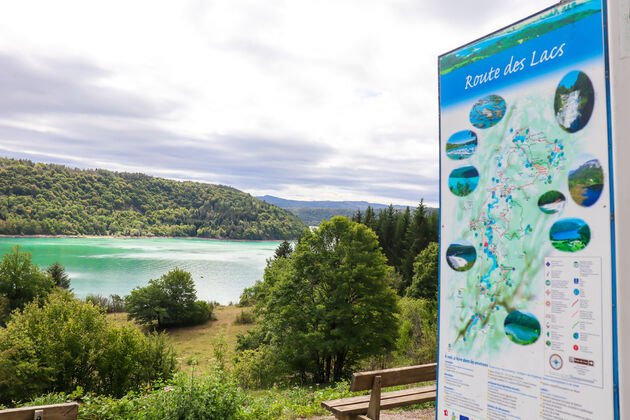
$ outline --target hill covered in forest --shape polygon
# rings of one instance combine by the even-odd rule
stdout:
[[[288,212],[231,187],[186,181],[182,182],[135,173],[114,172],[106,170],[80,170],[54,164],[35,163],[27,160],[0,158],[0,234],[19,235],[49,234],[56,235],[182,236],[233,239],[289,239],[297,237],[306,227],[297,217]]]

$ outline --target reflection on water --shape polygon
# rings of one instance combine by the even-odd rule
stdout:
[[[40,266],[47,266],[57,261],[64,265],[72,280],[71,286],[77,296],[82,297],[90,293],[106,295],[112,294],[127,295],[133,287],[146,285],[149,279],[156,278],[176,267],[191,272],[200,299],[215,300],[225,304],[231,301],[237,301],[243,289],[251,286],[262,277],[266,260],[272,256],[279,242],[247,242],[213,241],[190,239],[165,239],[53,238],[0,238],[0,253],[5,254],[16,244],[33,254],[33,261]]]

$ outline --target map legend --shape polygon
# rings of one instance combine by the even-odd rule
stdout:
[[[545,298],[549,304],[545,306],[545,312],[543,329],[547,342],[545,349],[545,360],[547,360],[545,375],[561,379],[579,381],[585,384],[598,387],[602,386],[603,367],[602,362],[603,347],[602,330],[601,257],[582,257],[570,256],[545,258],[544,266],[545,284]]]

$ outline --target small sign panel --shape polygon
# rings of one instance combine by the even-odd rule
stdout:
[[[555,6],[439,58],[440,95],[441,199],[438,413],[451,413],[476,419],[615,419],[613,361],[611,207],[603,16],[602,0],[576,0]]]

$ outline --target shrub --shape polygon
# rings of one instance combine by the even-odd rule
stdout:
[[[254,292],[253,287],[249,287],[251,288],[245,288],[241,294],[239,298],[239,301],[236,306],[239,307],[248,307],[254,305],[256,302],[254,298]]]
[[[37,398],[25,404],[31,406],[36,405],[61,403],[78,399],[82,402],[79,407],[79,418],[92,420],[111,419],[157,420],[198,419],[218,420],[241,419],[258,419],[271,417],[257,415],[264,412],[260,409],[255,409],[256,417],[243,412],[247,397],[226,374],[220,371],[215,371],[202,376],[190,377],[179,374],[169,381],[156,383],[155,388],[142,394],[131,392],[119,398],[109,396],[86,393],[80,388],[71,394],[63,393],[48,394]]]
[[[240,385],[244,387],[253,389],[269,387],[275,384],[282,379],[287,370],[286,366],[275,354],[269,346],[264,345],[254,349],[250,349],[239,352],[235,358],[233,365],[233,375]]]
[[[107,297],[105,297],[99,294],[88,294],[85,298],[85,302],[90,303],[95,306],[100,307],[106,310],[106,309],[108,305],[108,301]]]
[[[171,384],[160,391],[147,396],[145,406],[135,414],[133,418],[154,420],[187,419],[229,420],[241,418],[240,412],[246,397],[242,390],[238,388],[230,377],[221,371],[215,371],[197,378],[193,378],[182,375],[177,375]]]
[[[51,277],[36,265],[32,263],[30,253],[20,251],[20,246],[15,246],[10,253],[5,254],[0,264],[0,325],[3,325],[8,320],[10,312],[16,309],[21,309],[28,303],[39,297],[44,297],[54,289],[55,285]]]
[[[424,299],[402,298],[401,305],[399,336],[396,347],[398,355],[403,358],[403,364],[417,364],[435,362],[437,358],[437,300]]]
[[[187,316],[184,320],[184,324],[191,325],[195,325],[204,323],[210,319],[213,311],[213,307],[206,301],[199,300],[194,302]]]
[[[130,325],[115,327],[106,317],[102,310],[89,303],[74,299],[70,292],[57,291],[49,295],[41,308],[34,302],[26,305],[23,311],[14,313],[5,327],[0,330],[0,402],[18,400],[52,391],[72,391],[79,385],[89,392],[106,393],[117,396],[161,378],[169,378],[176,365],[175,356],[171,346],[163,335],[146,336],[135,327]]]
[[[212,309],[206,302],[196,301],[196,292],[191,274],[183,270],[176,268],[156,280],[150,280],[148,286],[135,288],[125,299],[125,306],[127,310],[129,319],[133,319],[142,324],[152,325],[156,323],[158,328],[164,328],[170,326],[176,326],[196,324],[207,321],[211,315]]]
[[[315,386],[280,389],[276,388],[259,392],[254,396],[247,395],[223,372],[211,372],[205,376],[189,378],[180,374],[170,381],[156,384],[155,388],[142,394],[131,392],[118,399],[109,396],[86,394],[80,388],[71,393],[49,393],[24,404],[30,406],[62,403],[80,399],[79,419],[99,420],[104,419],[118,420],[135,419],[145,420],[202,418],[203,419],[234,419],[253,420],[287,418],[307,418],[327,413],[321,406],[321,401],[350,397],[357,394],[348,392],[348,382],[340,382],[332,387],[321,387]],[[189,399],[200,395],[203,398]]]
[[[95,306],[99,306],[104,309],[108,313],[115,313],[124,312],[124,301],[119,295],[115,294],[111,294],[109,298],[103,296],[99,294],[88,294],[85,299],[86,302],[91,303]]]
[[[124,312],[125,309],[124,304],[124,299],[122,298],[117,294],[110,294],[108,305],[106,309],[108,313],[117,313]]]
[[[241,310],[240,314],[237,315],[234,321],[234,324],[240,325],[251,324],[255,322],[255,317],[253,313],[249,311],[247,311]]]

